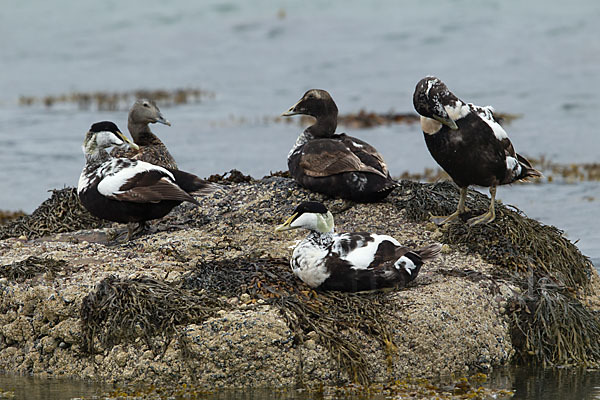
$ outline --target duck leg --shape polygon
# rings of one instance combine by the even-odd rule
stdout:
[[[495,205],[496,187],[492,185],[489,190],[491,196],[491,200],[489,208],[487,212],[479,216],[471,218],[466,222],[470,227],[482,223],[487,223],[492,222],[495,218]]]
[[[127,224],[128,232],[126,240],[126,242],[130,241],[133,237],[149,229],[149,225],[146,221],[142,221],[136,224],[135,222]]]
[[[460,213],[461,214],[468,210],[465,206],[466,203],[467,187],[463,188],[460,188],[460,196],[458,205],[457,210],[453,213],[447,216],[431,216],[430,220],[438,225],[442,225],[446,223],[459,217]]]

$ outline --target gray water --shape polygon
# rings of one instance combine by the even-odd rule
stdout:
[[[391,0],[302,1],[138,1],[4,0],[0,16],[0,209],[32,211],[48,196],[48,189],[75,186],[84,161],[80,148],[84,133],[94,121],[110,119],[126,130],[126,110],[111,112],[79,109],[73,105],[23,107],[18,104],[19,96],[46,96],[79,91],[83,92],[194,87],[214,92],[216,97],[204,99],[201,103],[161,109],[174,126],[153,126],[183,169],[204,176],[236,169],[257,177],[286,168],[286,155],[302,128],[298,125],[262,122],[289,108],[309,87],[328,89],[343,114],[360,110],[413,112],[412,93],[417,80],[428,74],[438,75],[461,99],[523,116],[506,127],[516,149],[527,157],[545,156],[559,163],[600,162],[597,115],[600,102],[600,3],[596,0],[569,2],[540,0],[436,1],[413,3]],[[599,266],[600,256],[600,182],[569,183],[560,182],[500,187],[497,198],[522,209],[528,216],[559,227]],[[344,130],[369,142],[382,151],[393,175],[404,171],[419,172],[436,165],[427,151],[418,125],[390,125],[367,130]]]
[[[568,369],[547,369],[524,367],[499,368],[491,373],[487,382],[483,383],[484,387],[512,391],[514,395],[513,400],[595,400],[600,399],[600,371],[592,371]],[[104,398],[106,394],[121,392],[133,393],[138,392],[145,392],[144,387],[139,390],[135,388],[119,387],[114,388],[110,386],[70,380],[46,379],[0,374],[0,393],[8,391],[14,394],[14,400],[62,400],[76,398]],[[323,397],[318,395],[292,389],[284,390],[222,390],[199,397],[211,400],[304,400]],[[368,398],[374,400],[385,400],[388,396],[378,395]],[[340,399],[349,398],[346,396],[334,397]],[[365,397],[350,397],[357,400]]]

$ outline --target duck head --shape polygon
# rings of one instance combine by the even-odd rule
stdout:
[[[311,201],[300,203],[296,208],[293,213],[283,224],[278,226],[274,231],[278,232],[301,228],[322,233],[326,233],[333,232],[334,228],[334,223],[333,216],[322,203]]]
[[[83,145],[84,154],[90,155],[107,148],[115,146],[120,148],[125,147],[129,147],[138,150],[139,148],[136,144],[131,142],[119,129],[113,122],[107,121],[94,123],[86,134]]]
[[[128,119],[129,123],[138,124],[160,123],[166,125],[171,126],[171,123],[166,119],[165,119],[160,110],[154,101],[146,99],[138,99],[133,105],[130,110]]]
[[[453,108],[462,103],[447,87],[439,78],[432,76],[427,76],[419,81],[416,86],[413,98],[413,104],[415,109],[421,116],[434,119],[454,130],[458,129],[456,122],[449,115],[446,107],[451,107]]]

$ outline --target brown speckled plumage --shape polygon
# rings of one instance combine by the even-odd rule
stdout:
[[[153,101],[145,99],[139,99],[134,104],[129,111],[128,122],[128,129],[134,141],[140,148],[139,150],[131,150],[114,149],[111,153],[112,157],[123,158],[128,158],[145,161],[153,164],[172,169],[178,169],[176,162],[164,144],[150,129],[149,124],[158,122],[170,126],[170,122],[163,117],[158,107]]]

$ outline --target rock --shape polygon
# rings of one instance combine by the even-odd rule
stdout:
[[[261,180],[227,185],[227,189],[203,197],[199,207],[179,207],[156,225],[157,233],[143,235],[128,243],[105,245],[106,231],[85,232],[85,240],[70,240],[83,232],[67,233],[24,242],[11,239],[0,241],[0,265],[5,266],[32,256],[67,261],[63,269],[18,280],[0,278],[0,369],[46,376],[90,379],[110,383],[127,381],[149,384],[192,384],[210,388],[319,386],[352,383],[357,368],[369,383],[394,381],[407,376],[417,378],[488,369],[510,362],[516,353],[506,312],[510,312],[514,294],[528,293],[508,278],[507,270],[484,261],[485,254],[467,253],[445,242],[439,259],[426,263],[415,281],[405,288],[380,294],[338,295],[339,304],[362,307],[320,322],[319,315],[327,316],[327,305],[338,307],[326,294],[311,291],[289,271],[289,258],[296,241],[306,234],[295,230],[275,236],[273,228],[286,219],[299,201],[313,198],[336,210],[337,231],[363,230],[392,235],[401,242],[417,247],[448,238],[448,230],[408,218],[413,214],[431,210],[408,210],[409,203],[421,190],[418,183],[405,183],[381,203],[347,205],[304,190],[288,178],[272,177]],[[91,301],[104,280],[112,276],[135,282],[141,278],[158,282],[194,294],[199,302],[185,304],[161,323],[174,329],[157,329],[147,338],[142,322],[157,323],[160,310],[148,310],[146,303],[115,295],[99,305]],[[107,327],[118,333],[108,341],[97,332],[91,332],[91,354],[85,354],[83,320],[84,299],[98,307],[98,326],[106,327],[107,316],[100,311],[120,302],[130,306],[127,320]],[[590,307],[600,308],[598,275],[592,270],[588,289],[580,291]],[[279,297],[296,291],[307,296],[306,303],[285,303]],[[236,280],[243,268],[264,272],[245,282]],[[339,356],[335,346],[341,343],[347,345],[354,360]],[[264,278],[276,272],[287,278],[279,287]],[[311,317],[298,313],[291,307],[313,305]],[[125,293],[143,300],[151,295],[138,288]],[[131,331],[120,334],[132,317],[148,317],[135,322]],[[198,306],[201,313],[188,317],[181,310]],[[200,265],[207,265],[207,273],[192,275]],[[166,295],[165,308],[179,299]],[[330,327],[334,338],[324,335],[323,327]],[[471,228],[468,235],[481,228]]]

